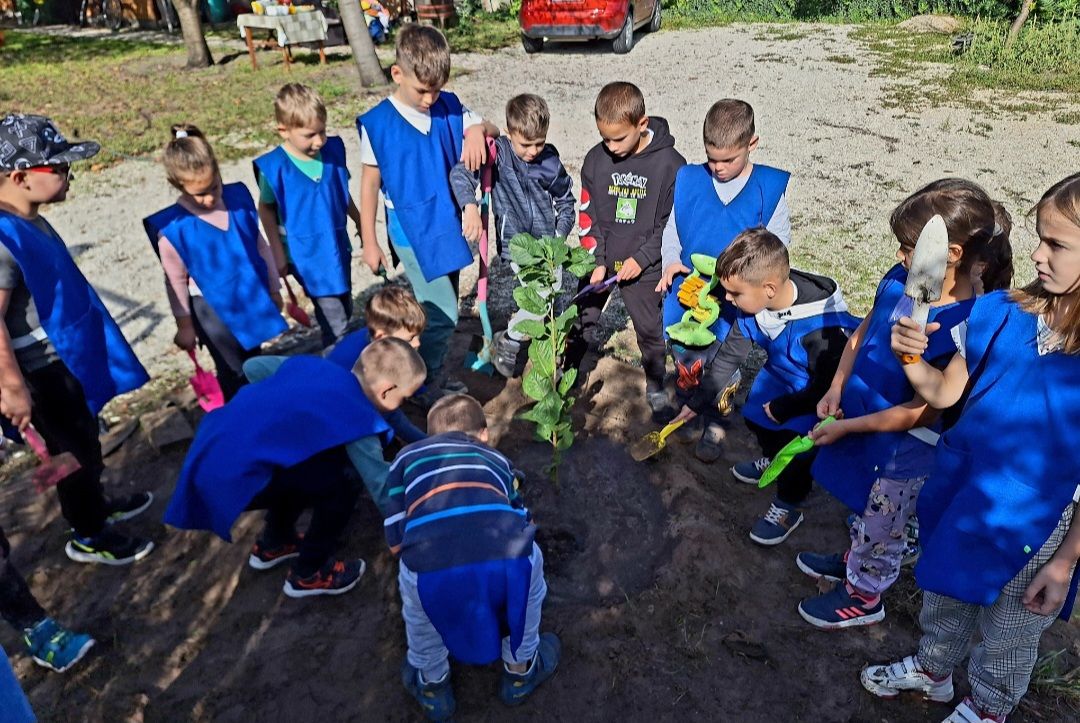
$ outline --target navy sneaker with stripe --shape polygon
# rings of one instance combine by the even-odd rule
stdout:
[[[823,578],[831,582],[837,582],[846,579],[846,561],[848,552],[825,555],[807,552],[797,554],[796,563],[800,570],[812,578],[817,579]]]
[[[816,627],[823,629],[839,629],[877,624],[885,618],[884,606],[880,596],[868,597],[857,591],[846,582],[839,582],[831,591],[803,601],[799,605],[798,610],[803,619]]]
[[[439,682],[425,682],[419,670],[411,665],[405,660],[402,665],[401,672],[403,685],[412,697],[416,699],[422,708],[428,720],[437,721],[446,721],[451,719],[456,709],[456,703],[448,672]]]

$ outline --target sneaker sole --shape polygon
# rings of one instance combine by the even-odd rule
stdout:
[[[283,587],[283,591],[286,596],[296,599],[313,596],[330,595],[340,595],[350,591],[359,583],[366,571],[366,562],[361,567],[359,576],[351,583],[345,587],[332,589],[326,588],[310,589],[294,588],[287,580]]]
[[[798,567],[803,573],[816,580],[820,579],[824,579],[831,582],[840,582],[843,578],[836,577],[829,575],[816,572],[809,566],[803,563],[800,556],[796,555],[796,562]]]
[[[805,517],[800,517],[798,521],[781,537],[769,539],[757,537],[752,531],[748,534],[751,540],[759,544],[766,546],[773,546],[778,545],[785,541],[801,524],[804,518]]]
[[[942,704],[950,703],[955,697],[951,684],[947,692],[947,697],[940,693],[936,694],[924,690],[910,689],[899,689],[882,686],[867,676],[865,668],[860,673],[860,681],[866,691],[877,697],[888,700],[893,700],[903,696],[910,696],[914,698]]]
[[[736,471],[735,467],[731,467],[731,472],[735,479],[743,483],[750,485],[758,485],[761,477],[754,478],[743,475]]]
[[[288,560],[299,557],[300,552],[293,553],[281,556],[269,561],[265,561],[253,554],[249,555],[248,565],[253,569],[261,571],[271,569]]]
[[[148,509],[153,504],[154,500],[153,494],[148,492],[148,499],[143,505],[135,509],[120,513],[116,513],[107,518],[108,524],[114,524],[132,519]]]
[[[31,656],[32,661],[40,666],[51,670],[58,673],[64,673],[85,657],[85,656],[94,645],[96,641],[90,638],[76,654],[74,658],[64,667],[57,667],[47,661]]]
[[[805,612],[801,604],[798,606],[798,612],[803,619],[818,629],[829,630],[836,630],[854,627],[867,626],[877,624],[884,620],[885,616],[885,612],[884,605],[878,612],[869,614],[856,618],[837,622],[821,620],[812,616]]]
[[[77,562],[96,564],[102,564],[112,566],[125,566],[146,558],[154,548],[154,544],[150,541],[146,547],[138,552],[133,556],[129,558],[106,558],[97,554],[84,552],[79,550],[74,547],[73,543],[69,541],[65,546],[65,552],[68,558]]]

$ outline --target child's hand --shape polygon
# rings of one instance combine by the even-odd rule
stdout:
[[[472,126],[465,131],[462,155],[460,160],[470,172],[475,172],[479,170],[486,160],[487,148],[486,139],[483,124]]]
[[[906,355],[921,356],[926,350],[928,346],[928,335],[940,328],[940,324],[936,322],[927,324],[925,330],[921,330],[915,322],[909,317],[901,317],[892,329],[891,338],[891,349],[899,359]]]
[[[177,331],[174,337],[174,344],[183,351],[191,351],[195,349],[196,343],[196,334],[191,317],[179,317],[177,320]],[[280,301],[280,295],[278,297]]]
[[[1055,613],[1063,604],[1069,589],[1072,571],[1072,564],[1054,557],[1039,569],[1036,575],[1025,591],[1022,600],[1025,608],[1034,614],[1048,616]]]
[[[625,260],[617,273],[617,277],[620,283],[630,281],[638,277],[642,273],[642,269],[636,260],[631,257]]]
[[[819,419],[824,419],[830,416],[840,419],[843,415],[840,404],[842,393],[841,389],[833,385],[818,403],[816,410]]]
[[[0,413],[22,432],[31,423],[32,401],[29,391],[24,381],[20,380],[16,383],[0,386]]]
[[[597,266],[592,273],[589,283],[594,284],[598,283],[602,281],[606,278],[606,267],[602,266]]]
[[[385,255],[377,242],[373,241],[362,246],[362,257],[364,262],[374,274],[378,274],[380,267],[391,268],[387,260]]]
[[[690,269],[680,262],[676,262],[668,265],[664,270],[660,281],[655,289],[658,292],[665,293],[671,288],[675,276],[681,273],[690,273]]]
[[[763,410],[767,418],[775,424],[779,424],[779,422],[773,415],[771,411],[771,402],[763,404]]]
[[[838,420],[829,424],[819,425],[810,432],[808,436],[813,440],[815,446],[826,446],[834,443],[849,433],[849,423],[845,420]]]
[[[470,204],[464,207],[462,218],[462,233],[466,240],[470,242],[475,242],[480,239],[482,232],[482,221],[478,206],[475,204]]]
[[[677,416],[673,418],[669,424],[680,421],[686,422],[690,422],[698,415],[689,406],[683,405]]]

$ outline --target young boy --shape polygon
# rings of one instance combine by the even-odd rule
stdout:
[[[151,506],[152,494],[142,493],[110,500],[106,498],[100,480],[103,468],[96,415],[112,397],[139,387],[149,379],[114,320],[71,257],[62,239],[39,213],[41,204],[63,202],[69,187],[71,163],[94,156],[100,148],[96,142],[69,143],[50,120],[42,116],[14,114],[0,119],[0,318],[0,414],[20,433],[33,424],[52,454],[72,452],[82,468],[56,485],[63,515],[74,531],[64,550],[72,561],[127,565],[151,553],[153,542],[116,533],[110,523],[133,517]]]
[[[302,356],[287,359],[271,377],[246,387],[224,407],[204,419],[189,452],[164,521],[178,528],[211,530],[227,541],[234,521],[246,509],[266,509],[266,526],[248,561],[257,570],[269,569],[296,557],[283,589],[288,597],[343,594],[355,586],[366,568],[363,560],[335,561],[332,557],[338,537],[347,524],[360,491],[346,445],[371,443],[381,460],[381,443],[389,438],[389,428],[381,414],[398,408],[419,387],[425,372],[421,358],[406,342],[391,337],[370,343],[350,372],[322,358]],[[294,528],[305,508],[313,508],[311,523],[301,539]]]
[[[463,235],[460,214],[450,189],[449,172],[459,159],[471,170],[478,170],[486,157],[484,120],[464,107],[454,94],[440,91],[449,79],[450,53],[446,38],[435,28],[413,24],[401,27],[396,40],[396,60],[390,71],[396,86],[394,93],[358,118],[363,168],[361,180],[361,238],[365,263],[375,272],[388,264],[376,238],[375,224],[379,190],[383,193],[388,236],[392,250],[401,261],[416,298],[424,307],[428,323],[421,337],[420,353],[428,369],[424,395],[417,400],[426,406],[448,391],[465,391],[461,382],[450,382],[443,366],[450,338],[458,321],[458,273],[472,262],[472,251]]]
[[[347,217],[360,227],[360,215],[351,197],[344,145],[340,137],[326,135],[326,109],[320,96],[309,87],[291,82],[280,89],[275,100],[275,118],[283,144],[254,160],[255,174],[260,188],[259,214],[282,278],[290,270],[313,301],[325,348],[344,336],[352,308],[351,285],[351,246],[348,239]]]
[[[676,150],[665,119],[647,116],[643,94],[633,83],[611,82],[602,88],[595,102],[594,115],[602,141],[588,152],[582,167],[582,203],[579,220],[583,247],[593,249],[597,266],[586,283],[598,283],[614,272],[625,305],[633,322],[646,379],[646,396],[655,420],[667,421],[673,413],[664,386],[666,354],[661,317],[661,236],[671,214],[676,176],[686,161]],[[587,296],[580,304],[581,314],[573,351],[566,356],[572,365],[581,360],[585,345],[596,346],[595,328],[610,293],[605,292]]]
[[[685,311],[678,302],[678,292],[692,265],[689,258],[695,253],[718,257],[740,232],[763,225],[786,245],[790,244],[790,223],[786,195],[789,173],[749,161],[750,153],[758,147],[753,108],[743,100],[725,99],[716,102],[708,112],[702,128],[707,162],[682,167],[675,185],[674,206],[663,233],[662,255],[663,277],[657,289],[669,292],[664,303],[664,329],[676,323]],[[694,454],[703,461],[712,462],[720,458],[723,435],[718,407],[736,390],[739,379],[734,376],[751,347],[737,329],[731,330],[732,314],[729,308],[713,328],[718,341],[707,349],[687,349],[673,342],[672,354],[679,369],[690,368],[696,358],[705,362],[687,386],[692,386],[690,407],[701,413],[702,431]]]
[[[540,548],[534,543],[535,530],[515,488],[515,474],[508,459],[487,445],[489,439],[484,411],[477,400],[467,395],[448,395],[437,401],[428,412],[429,439],[404,447],[390,467],[391,506],[384,526],[391,551],[401,555],[399,581],[409,651],[402,667],[403,683],[433,721],[450,719],[456,706],[449,676],[449,655],[469,664],[487,664],[501,657],[505,665],[498,697],[507,705],[518,705],[555,671],[562,647],[556,634],[539,632],[542,603],[547,591]]]
[[[860,320],[850,314],[835,280],[789,268],[787,249],[779,237],[761,226],[740,233],[717,260],[716,275],[724,287],[727,300],[738,309],[736,324],[743,336],[762,347],[769,356],[752,386],[742,413],[748,427],[756,436],[764,454],[770,458],[791,440],[808,433],[818,422],[815,405],[830,385],[850,333],[858,327]],[[749,537],[756,543],[772,546],[783,542],[804,518],[798,508],[812,489],[811,465],[813,454],[798,455],[777,478],[777,497],[766,512],[753,526]],[[757,482],[737,466],[732,470],[737,478]]]
[[[516,278],[521,269],[510,259],[509,241],[521,232],[538,238],[554,236],[564,238],[573,230],[575,201],[572,191],[572,180],[564,167],[554,146],[547,144],[550,112],[546,102],[536,94],[520,94],[506,104],[506,135],[495,139],[496,151],[492,195],[497,247],[502,258],[510,266]],[[451,170],[450,180],[458,205],[462,210],[462,228],[468,241],[479,240],[481,232],[481,221],[477,197],[480,176],[459,163]],[[527,337],[514,327],[523,320],[540,318],[519,308],[511,317],[505,330],[496,333],[493,364],[498,372],[508,378],[514,376],[522,343]]]

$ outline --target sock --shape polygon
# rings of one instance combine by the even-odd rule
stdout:
[[[878,604],[880,600],[880,595],[873,595],[865,593],[853,587],[849,582],[845,582],[845,585],[849,594],[861,602],[864,607],[872,607]]]
[[[937,676],[925,669],[919,661],[917,655],[913,657],[917,669],[935,682],[940,682],[945,680],[951,676],[948,674]]]
[[[448,670],[440,679],[433,681],[428,681],[425,677],[421,669],[418,673],[418,680],[421,686],[425,686],[435,684],[440,684],[446,681],[450,672]]]
[[[525,671],[520,673],[516,672],[510,670],[507,663],[504,660],[504,668],[505,672],[511,675],[524,678],[528,676],[532,671],[535,665],[539,653],[534,653],[534,655],[530,661]]]

